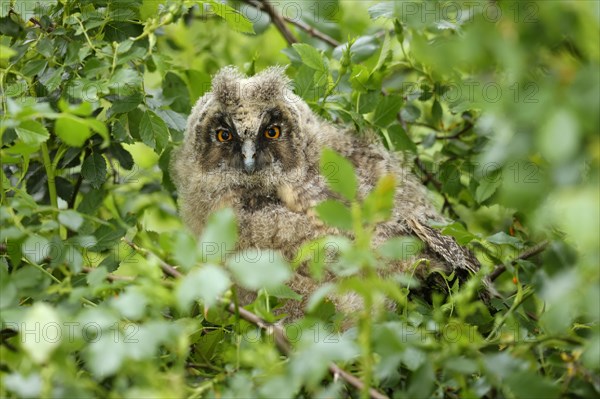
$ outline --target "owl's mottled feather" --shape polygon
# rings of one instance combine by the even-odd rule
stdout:
[[[172,170],[178,190],[181,217],[194,233],[199,235],[209,214],[222,207],[232,207],[237,215],[240,231],[239,249],[256,248],[278,250],[291,259],[303,243],[338,231],[325,225],[315,216],[314,207],[325,199],[334,198],[319,170],[320,151],[325,147],[331,148],[350,160],[357,170],[359,198],[363,198],[372,190],[379,179],[388,174],[394,175],[397,185],[391,219],[377,226],[373,245],[378,245],[391,236],[415,235],[427,245],[424,255],[430,257],[430,267],[450,272],[454,270],[473,272],[480,268],[476,258],[452,239],[429,227],[429,222],[444,220],[429,202],[425,188],[403,163],[402,157],[386,150],[375,137],[364,137],[336,126],[315,115],[301,98],[293,93],[283,68],[272,67],[252,77],[243,76],[236,68],[226,67],[214,76],[211,91],[199,99],[190,116],[184,141],[174,157]],[[289,285],[306,299],[319,285],[301,267]],[[361,306],[359,300],[352,295],[333,299],[340,310],[350,312]],[[288,301],[283,310],[294,319],[303,313],[303,303]],[[409,262],[396,267],[407,267]]]

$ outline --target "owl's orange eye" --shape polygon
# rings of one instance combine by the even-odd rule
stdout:
[[[281,131],[279,126],[272,126],[265,130],[264,135],[266,138],[271,139],[276,139],[280,137]]]
[[[216,132],[216,134],[218,141],[222,142],[226,142],[232,140],[233,136],[228,130],[224,129],[218,129]]]

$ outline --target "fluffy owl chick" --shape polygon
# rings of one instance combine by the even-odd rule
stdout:
[[[383,175],[395,175],[397,185],[392,216],[389,221],[379,224],[375,232],[374,246],[393,236],[406,235],[418,236],[427,246],[423,255],[431,260],[430,265],[449,271],[456,270],[460,273],[478,269],[478,262],[472,255],[453,240],[427,225],[432,220],[443,220],[428,200],[424,186],[402,164],[402,160],[385,149],[377,139],[362,137],[353,132],[343,130],[316,116],[302,99],[293,93],[283,68],[272,67],[252,77],[246,77],[233,67],[225,67],[214,76],[212,90],[198,100],[189,118],[184,141],[174,156],[172,171],[178,191],[181,217],[196,235],[200,235],[209,213],[223,207],[233,207],[239,223],[239,237],[238,250],[253,249],[279,250],[291,260],[301,245],[310,240],[339,232],[324,225],[314,215],[313,207],[324,200],[336,196],[328,188],[324,177],[320,175],[319,164],[322,149],[328,147],[348,158],[357,171],[359,199],[367,195]],[[289,286],[306,299],[319,285],[300,267]],[[360,302],[352,296],[333,299],[339,310],[351,312],[360,307]],[[302,315],[305,302],[288,301],[283,309],[292,319]]]

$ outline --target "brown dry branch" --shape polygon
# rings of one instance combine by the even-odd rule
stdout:
[[[549,244],[549,240],[545,240],[541,242],[526,250],[510,262],[513,266],[519,260],[524,260],[532,257],[544,251]],[[495,281],[499,276],[505,272],[507,267],[506,264],[501,264],[495,266],[494,270],[488,276],[491,281]]]
[[[294,19],[280,15],[268,1],[248,0],[244,0],[244,2],[268,14],[276,27],[289,44],[290,45],[298,41],[287,27],[284,22],[292,24],[316,38],[334,47],[341,45],[338,41],[310,25],[299,19]]]

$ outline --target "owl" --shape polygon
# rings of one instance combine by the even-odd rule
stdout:
[[[438,268],[448,273],[456,271],[458,275],[466,275],[480,268],[476,258],[452,239],[430,226],[431,222],[444,220],[428,200],[426,189],[404,164],[402,157],[387,150],[376,138],[339,127],[316,115],[303,100],[292,91],[290,81],[281,67],[271,67],[252,77],[243,76],[235,67],[224,67],[213,77],[212,89],[198,100],[189,117],[183,143],[173,156],[172,173],[178,192],[181,217],[196,235],[200,235],[208,216],[219,208],[230,207],[235,211],[239,227],[238,250],[263,249],[280,251],[291,260],[303,244],[326,235],[343,233],[324,224],[315,215],[314,207],[325,200],[335,198],[319,168],[321,152],[326,147],[334,150],[352,162],[357,174],[359,200],[367,195],[383,175],[393,175],[397,184],[391,218],[377,225],[373,241],[374,247],[393,236],[415,236],[424,242],[425,248],[418,258],[426,257],[429,270]],[[288,301],[281,310],[292,320],[302,316],[307,298],[322,284],[312,279],[306,268],[300,267],[289,283],[289,287],[304,297],[303,301]],[[361,308],[360,298],[351,294],[331,298],[339,311],[349,313]],[[252,300],[252,292],[242,295],[242,303]],[[410,260],[394,267],[401,270],[411,264]],[[329,273],[325,280],[336,278]],[[426,272],[420,273],[426,281]]]

